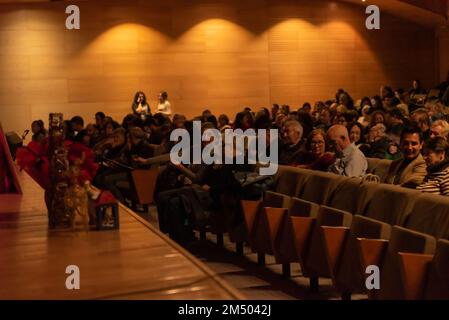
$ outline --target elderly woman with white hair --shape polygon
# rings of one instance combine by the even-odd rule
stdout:
[[[449,129],[449,124],[447,121],[443,120],[437,120],[433,122],[430,129],[430,138],[433,138],[438,136],[442,137],[447,140],[448,139]]]
[[[369,129],[367,139],[367,143],[359,147],[366,157],[370,158],[374,158],[385,159],[389,147],[391,142],[386,133],[386,128],[384,124],[378,123]]]

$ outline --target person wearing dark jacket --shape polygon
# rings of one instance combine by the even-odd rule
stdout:
[[[390,145],[390,140],[386,134],[386,128],[384,124],[378,124],[370,128],[368,135],[368,143],[364,144],[359,147],[364,154],[367,158],[374,158],[385,159]]]
[[[187,178],[183,187],[161,192],[156,196],[156,201],[158,213],[160,230],[165,233],[169,234],[170,238],[181,244],[185,244],[196,240],[192,229],[194,226],[201,227],[206,225],[211,214],[214,214],[222,209],[222,197],[227,197],[227,199],[236,198],[240,189],[240,185],[234,176],[232,170],[233,165],[207,165],[203,164],[190,166],[190,169],[181,164],[177,165],[169,164],[169,166],[175,166],[184,177]]]
[[[282,137],[279,155],[279,164],[284,165],[290,165],[296,163],[296,160],[303,150],[304,152],[302,141],[303,132],[303,128],[299,122],[295,120],[287,120],[283,125],[281,133]]]
[[[133,160],[139,157],[144,158],[150,158],[153,154],[153,149],[145,139],[146,135],[142,129],[138,127],[133,127],[129,129],[127,145],[124,150],[121,151],[118,158],[114,163],[118,168],[117,172],[105,176],[104,183],[105,188],[111,192],[115,196],[117,200],[123,203],[125,199],[124,196],[118,187],[118,184],[130,184],[129,171],[133,169],[145,169],[150,167],[150,166]]]

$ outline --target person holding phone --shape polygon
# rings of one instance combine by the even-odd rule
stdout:
[[[138,91],[135,95],[132,106],[132,109],[133,113],[139,116],[144,120],[146,116],[151,114],[150,109],[150,107],[147,101],[145,93],[141,91]]]

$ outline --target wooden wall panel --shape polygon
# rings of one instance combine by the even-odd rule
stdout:
[[[153,110],[156,104],[159,90],[167,90],[175,112],[194,117],[207,107],[217,114],[226,113],[231,117],[244,106],[267,107],[272,103],[289,104],[295,110],[306,101],[325,100],[333,97],[337,88],[342,87],[350,91],[355,99],[378,93],[381,84],[408,87],[413,78],[420,78],[426,87],[434,83],[438,75],[436,64],[447,66],[445,58],[438,58],[439,52],[446,52],[447,35],[435,42],[434,31],[383,13],[381,17],[381,30],[369,31],[365,28],[365,15],[363,6],[327,0],[201,0],[78,1],[81,11],[81,30],[65,30],[65,2],[0,5],[0,119],[7,130],[21,131],[29,127],[32,118],[47,120],[49,112],[62,111],[67,119],[77,114],[86,118],[86,123],[91,122],[96,111],[103,110],[120,121],[130,110],[131,101],[136,91],[144,89]]]

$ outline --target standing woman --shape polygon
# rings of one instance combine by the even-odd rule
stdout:
[[[144,120],[146,116],[151,114],[150,107],[147,101],[145,93],[141,91],[140,91],[135,94],[134,100],[132,106],[132,110],[135,115],[139,116]]]
[[[160,113],[170,116],[172,112],[170,103],[168,100],[168,95],[166,91],[162,91],[159,95],[159,103],[157,108],[157,112]]]

